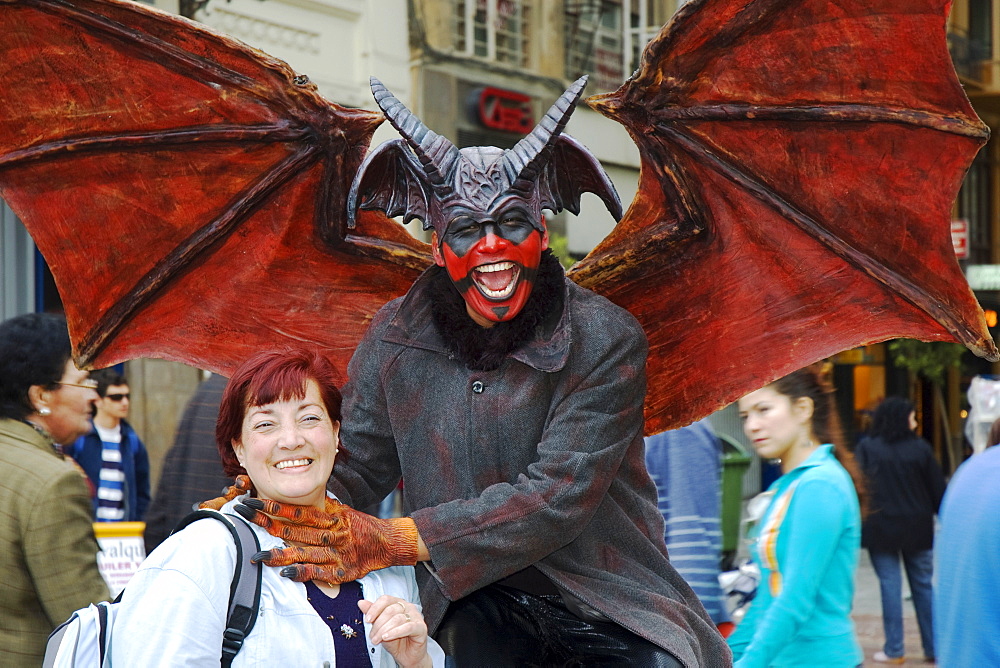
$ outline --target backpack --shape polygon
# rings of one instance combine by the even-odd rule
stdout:
[[[256,621],[261,592],[262,564],[251,564],[250,557],[260,551],[260,544],[252,528],[241,518],[222,514],[211,510],[196,510],[182,519],[172,533],[179,531],[193,522],[205,518],[213,518],[228,528],[235,541],[237,549],[236,568],[230,588],[229,609],[226,629],[223,634],[221,664],[223,668],[229,668]],[[100,602],[74,612],[69,619],[54,630],[48,639],[42,668],[105,668],[111,637],[123,590],[113,602]],[[227,521],[226,517],[232,517],[233,522]]]

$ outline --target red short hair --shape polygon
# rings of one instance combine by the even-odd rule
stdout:
[[[336,384],[337,375],[333,366],[327,358],[318,352],[304,349],[287,349],[259,353],[244,362],[233,374],[222,396],[216,428],[216,440],[225,475],[232,477],[247,473],[239,463],[232,446],[233,441],[241,437],[243,420],[248,407],[304,397],[307,381],[312,380],[317,383],[322,400],[331,419],[341,421],[341,394]]]

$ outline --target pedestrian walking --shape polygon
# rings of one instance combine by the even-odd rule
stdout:
[[[876,409],[868,435],[857,446],[856,457],[866,477],[872,496],[872,512],[863,523],[862,544],[867,550],[880,584],[884,638],[884,648],[873,656],[876,663],[901,664],[905,662],[902,598],[901,560],[905,568],[916,613],[925,660],[933,662],[935,658],[932,615],[932,595],[934,516],[938,511],[945,489],[944,476],[929,444],[915,433],[917,425],[914,406],[909,400],[899,397],[888,397]]]
[[[97,383],[98,399],[90,431],[76,440],[69,449],[69,453],[88,475],[95,491],[93,502],[95,522],[121,521],[139,522],[143,520],[150,501],[150,470],[148,454],[144,444],[127,420],[130,406],[130,388],[125,377],[113,369],[102,369],[91,376]]]
[[[971,458],[961,465],[949,484],[940,509],[941,526],[935,550],[937,577],[934,593],[934,624],[937,655],[941,665],[947,668],[1000,666],[1000,639],[994,630],[1000,627],[1000,608],[992,596],[1000,587],[1000,572],[995,563],[1000,550],[1000,525],[997,521],[1000,499],[1000,448],[991,447]]]
[[[63,455],[62,447],[88,431],[91,407],[98,398],[95,381],[73,364],[66,318],[52,314],[25,314],[0,323],[0,487],[0,560],[4,565],[4,575],[0,585],[0,666],[7,668],[34,668],[41,665],[47,636],[75,610],[108,598],[108,589],[97,565],[98,544],[93,531],[90,499],[84,474]]]
[[[851,617],[865,492],[854,456],[843,447],[832,389],[816,371],[806,367],[738,400],[745,433],[763,458],[780,460],[782,475],[768,488],[772,499],[750,538],[754,538],[753,557],[761,569],[761,583],[746,615],[728,641],[733,650],[736,668],[800,666],[846,668],[858,666],[864,658]]]

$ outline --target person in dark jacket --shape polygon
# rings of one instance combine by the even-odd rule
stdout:
[[[225,476],[215,441],[215,428],[220,404],[227,382],[224,376],[213,374],[201,383],[187,405],[180,421],[173,445],[166,455],[157,487],[145,519],[144,539],[147,555],[168,537],[179,521],[192,511],[198,503],[223,489],[231,480]]]
[[[928,443],[915,434],[916,423],[913,403],[901,397],[887,397],[876,410],[869,433],[857,446],[856,455],[869,482],[873,497],[872,512],[863,525],[862,546],[867,548],[880,583],[885,641],[884,648],[873,657],[879,663],[902,664],[905,660],[903,627],[900,558],[905,566],[919,626],[924,654],[929,661],[935,658],[932,617],[932,589],[934,516],[938,511],[945,489],[944,477]]]
[[[312,526],[347,530],[301,541],[320,547],[271,550],[262,558],[291,578],[314,580],[320,567],[340,581],[388,564],[416,564],[424,613],[435,638],[458,666],[590,665],[729,666],[732,655],[698,598],[669,562],[654,488],[644,462],[643,419],[648,342],[637,320],[624,309],[568,280],[548,246],[543,207],[558,211],[564,201],[549,194],[579,175],[589,184],[604,184],[603,195],[618,211],[620,204],[598,162],[581,145],[559,136],[582,90],[582,79],[551,109],[536,132],[510,152],[492,147],[455,148],[426,128],[378,83],[377,102],[406,138],[368,158],[372,175],[412,174],[410,196],[433,195],[422,223],[430,231],[434,263],[405,294],[378,311],[349,363],[341,436],[346,453],[329,486],[346,505],[322,514]],[[249,498],[239,512],[282,533],[273,517],[310,519],[303,510]],[[407,517],[383,520],[352,511],[378,502],[402,480]],[[361,195],[361,206],[375,207],[390,198],[369,201]]]
[[[146,448],[126,419],[130,405],[130,389],[124,376],[110,369],[95,372],[92,376],[98,382],[97,391],[100,398],[95,405],[96,410],[89,433],[77,439],[68,452],[87,474],[94,488],[93,504],[95,521],[142,521],[150,502],[149,460]]]

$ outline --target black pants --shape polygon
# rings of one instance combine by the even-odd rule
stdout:
[[[459,668],[489,668],[556,667],[573,668],[613,666],[640,666],[644,668],[676,668],[682,665],[665,650],[612,622],[585,622],[567,609],[559,595],[535,595],[500,585],[490,585],[450,605],[448,611],[434,637]]]

